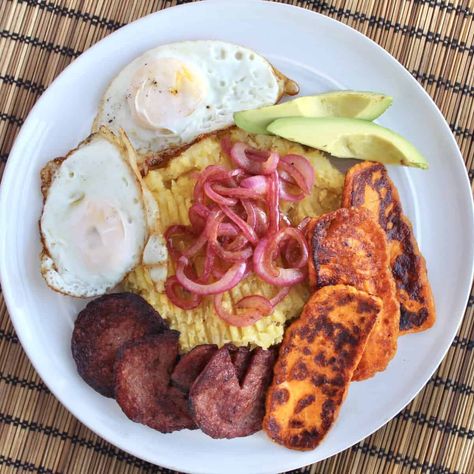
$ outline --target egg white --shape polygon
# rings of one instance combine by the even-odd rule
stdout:
[[[224,41],[188,41],[163,45],[148,51],[130,63],[112,80],[101,101],[93,127],[96,131],[102,124],[114,131],[124,129],[135,149],[142,155],[159,152],[193,142],[198,136],[233,125],[233,112],[274,104],[283,94],[286,78],[277,73],[266,59],[249,49],[225,42]]]
[[[143,250],[148,237],[147,212],[140,181],[129,162],[128,151],[121,138],[116,138],[109,132],[103,130],[92,135],[67,155],[58,168],[47,191],[40,223],[41,234],[44,247],[41,260],[41,271],[48,285],[59,292],[80,297],[96,296],[104,293],[119,283],[129,271],[141,261]]]

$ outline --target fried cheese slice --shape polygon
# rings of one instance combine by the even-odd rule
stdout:
[[[364,380],[385,369],[397,350],[400,311],[396,293],[395,283],[390,269],[387,242],[384,231],[365,209],[351,208],[342,208],[313,220],[308,228],[310,249],[309,270],[311,287],[317,289],[330,285],[345,284],[379,297],[383,303],[383,308],[370,337],[360,362],[353,376],[353,380]]]
[[[274,377],[266,398],[266,412],[263,423],[263,428],[273,441],[292,449],[303,450],[314,449],[322,440],[334,423],[346,395],[354,371],[357,366],[382,306],[380,299],[350,286],[338,285],[325,287],[315,292],[306,304],[300,317],[292,323],[286,331],[274,370]]]
[[[422,331],[429,328],[434,324],[436,317],[434,299],[428,278],[426,264],[417,244],[411,223],[403,211],[398,191],[388,174],[385,166],[379,163],[363,162],[351,168],[346,175],[343,196],[343,207],[359,207],[367,209],[378,222],[385,232],[387,237],[392,272],[396,285],[397,297],[400,303],[400,333],[404,334]]]

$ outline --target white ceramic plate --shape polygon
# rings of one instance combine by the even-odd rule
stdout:
[[[284,471],[318,461],[342,451],[368,435],[388,421],[408,403],[429,379],[447,350],[461,321],[471,283],[473,267],[473,216],[472,201],[464,164],[452,134],[439,111],[429,97],[405,69],[380,47],[359,33],[329,18],[298,8],[268,2],[219,1],[188,4],[153,14],[123,28],[92,47],[64,71],[45,92],[28,117],[11,153],[3,180],[0,209],[0,258],[3,292],[18,335],[25,350],[44,381],[59,400],[79,419],[98,434],[120,448],[153,463],[183,471],[205,473],[255,473]],[[62,155],[88,134],[101,95],[110,79],[133,58],[156,45],[184,39],[221,39],[247,46],[266,56],[276,67],[299,82],[303,94],[338,88],[380,91],[394,96],[394,104],[380,121],[413,141],[430,160],[430,171],[392,167],[389,172],[398,187],[407,213],[414,224],[417,238],[426,257],[438,311],[438,319],[434,328],[421,334],[405,336],[400,339],[398,353],[386,371],[365,382],[353,384],[336,424],[321,446],[310,452],[293,452],[271,443],[262,432],[243,439],[215,441],[198,431],[186,431],[164,435],[128,420],[114,401],[100,396],[85,384],[77,374],[70,352],[70,339],[74,318],[84,302],[59,295],[48,289],[40,276],[38,255],[40,248],[37,223],[41,208],[38,172],[49,159]]]

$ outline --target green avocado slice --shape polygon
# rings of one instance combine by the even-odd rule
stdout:
[[[424,169],[428,168],[428,163],[424,156],[417,150],[413,144],[395,132],[369,121],[359,119],[334,117],[320,118],[289,117],[275,120],[267,127],[270,132],[283,138],[325,151],[338,158],[353,158],[389,164],[400,164]]]
[[[378,93],[357,91],[336,91],[322,94],[302,97],[279,104],[256,109],[238,112],[234,113],[234,120],[237,126],[251,133],[268,134],[267,127],[274,120],[284,117],[346,117],[373,120],[380,116],[392,103],[392,97]]]

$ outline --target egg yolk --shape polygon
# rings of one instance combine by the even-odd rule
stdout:
[[[137,70],[131,82],[127,98],[133,118],[143,128],[165,134],[174,134],[179,132],[178,127],[183,118],[192,114],[203,101],[206,92],[205,83],[198,73],[189,66],[174,58],[160,58],[158,59],[150,60]]]

